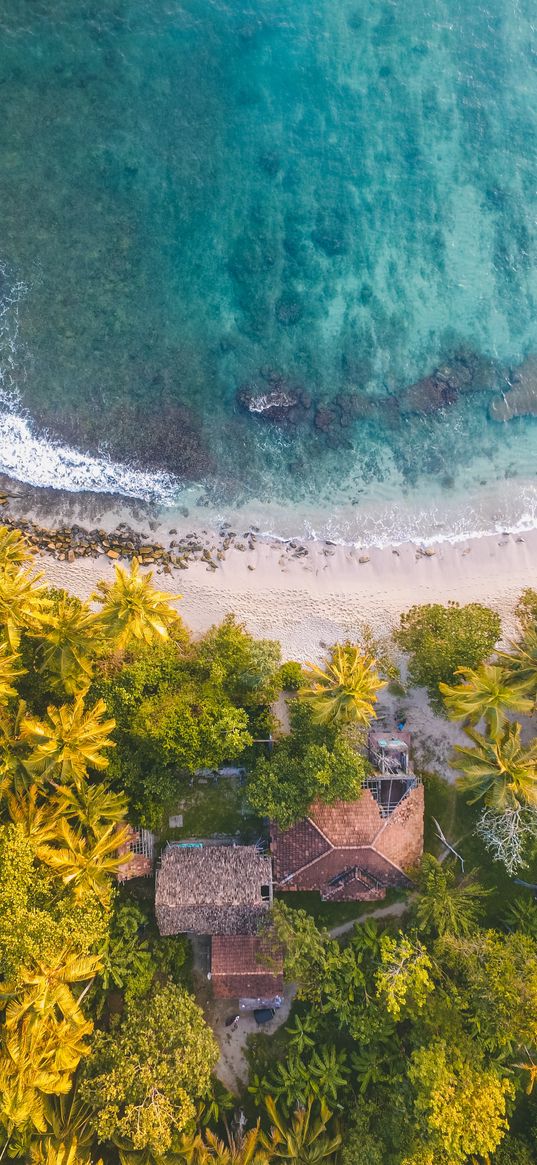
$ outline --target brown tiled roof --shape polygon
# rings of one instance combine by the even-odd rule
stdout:
[[[299,822],[288,830],[282,832],[274,823],[271,829],[271,845],[276,889],[326,891],[327,884],[345,871],[363,869],[386,886],[409,884],[404,869],[419,860],[423,847],[423,787],[419,785],[407,794],[388,819],[382,817],[370,790],[364,790],[358,800],[352,803],[340,802],[330,805],[313,805],[307,820]],[[352,900],[368,896],[362,883],[352,878],[336,892],[338,900]]]
[[[214,995],[223,998],[271,998],[282,993],[283,989],[282,951],[270,944],[268,940],[261,937],[247,936],[212,936],[211,971]]]
[[[166,935],[188,932],[200,934],[254,934],[269,907],[269,901],[262,893],[262,887],[270,887],[272,880],[271,860],[250,846],[218,846],[204,845],[198,849],[170,845],[163,854],[156,881],[155,911],[160,933]]]

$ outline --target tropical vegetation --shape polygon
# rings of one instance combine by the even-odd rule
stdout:
[[[268,924],[270,941],[282,949],[286,981],[296,990],[290,1014],[272,1035],[253,1036],[247,1046],[249,1078],[231,1095],[216,1076],[219,1048],[206,1016],[214,1020],[209,987],[194,976],[188,937],[160,938],[154,922],[149,883],[116,881],[128,822],[153,829],[158,844],[173,836],[178,808],[189,823],[197,812],[205,830],[266,837],[268,817],[284,830],[316,804],[359,798],[368,769],[362,740],[382,707],[384,682],[395,677],[392,646],[380,652],[357,623],[356,642],[337,644],[319,666],[283,661],[278,643],[253,637],[232,615],[195,640],[181,621],[177,597],[158,589],[136,561],[99,585],[88,603],[45,585],[22,535],[0,528],[0,1159],[49,1165],[418,1165],[537,1165],[537,904],[537,757],[533,719],[537,690],[537,592],[526,592],[519,604],[520,631],[513,643],[499,649],[499,616],[480,605],[412,608],[395,635],[404,683],[426,686],[435,709],[453,719],[462,732],[450,762],[456,787],[425,771],[426,849],[407,895],[376,920],[363,913],[332,935],[300,894],[278,897]],[[223,831],[218,814],[233,786],[232,821]],[[273,704],[285,687],[289,723],[277,719]],[[325,918],[335,927],[342,903],[324,904]]]

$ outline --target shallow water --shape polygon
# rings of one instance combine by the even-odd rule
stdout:
[[[207,521],[232,511],[278,533],[312,531],[365,541],[534,523],[537,421],[528,417],[500,425],[488,418],[489,403],[524,357],[537,351],[537,36],[531,0],[415,0],[412,4],[383,0],[108,0],[55,0],[53,20],[49,0],[4,0],[0,10],[0,249],[5,316],[0,317],[5,409],[0,418],[0,468],[38,483],[149,495],[184,506]],[[462,351],[475,376],[471,387],[432,411],[401,411],[404,390]],[[269,393],[275,386],[307,394],[294,422],[272,423],[237,406],[238,389]],[[336,401],[334,415],[320,425],[320,409]]]

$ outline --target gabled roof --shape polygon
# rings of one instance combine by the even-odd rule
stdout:
[[[163,854],[156,881],[155,910],[160,933],[166,935],[188,932],[219,935],[255,934],[270,904],[272,877],[271,858],[259,853],[255,847],[243,846],[212,845],[204,843],[197,848],[170,844]]]
[[[211,973],[214,995],[220,998],[249,998],[254,999],[271,998],[282,993],[284,984],[282,950],[273,945],[267,937],[259,936],[212,936]]]
[[[417,862],[423,850],[423,788],[420,783],[406,793],[389,817],[384,817],[370,789],[365,789],[355,802],[337,802],[331,805],[315,804],[306,818],[283,832],[274,823],[271,828],[271,849],[273,856],[275,887],[281,890],[318,890],[344,901],[376,895],[386,886],[407,884],[406,869]],[[334,890],[334,880],[345,874],[347,880]],[[360,881],[360,870],[372,880]]]

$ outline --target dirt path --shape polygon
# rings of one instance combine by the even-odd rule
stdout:
[[[409,899],[393,903],[386,906],[377,908],[363,916],[346,922],[330,929],[329,933],[331,938],[337,938],[352,930],[356,925],[371,919],[390,917],[400,917],[405,913],[409,906]]]

